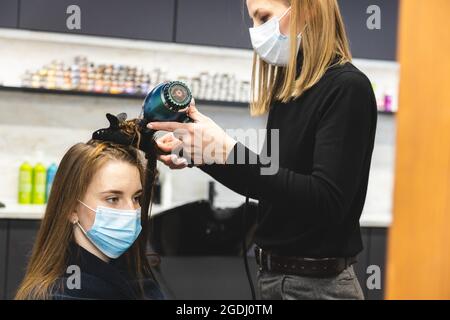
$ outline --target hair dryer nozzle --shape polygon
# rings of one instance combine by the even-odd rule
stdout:
[[[192,98],[191,90],[184,83],[177,81],[172,81],[159,84],[152,90],[148,93],[144,101],[143,108],[144,119],[145,119],[149,122],[164,121],[189,122],[190,120],[184,109],[190,105]]]

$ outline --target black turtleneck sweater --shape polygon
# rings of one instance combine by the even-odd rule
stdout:
[[[126,258],[122,256],[117,259],[112,259],[107,263],[75,243],[73,241],[68,248],[68,260],[64,269],[68,270],[55,282],[51,296],[52,300],[136,300],[140,299],[151,300],[159,300],[164,298],[157,283],[150,277],[139,279],[132,277],[129,272],[129,268],[126,262]],[[68,269],[69,266],[77,266],[80,273],[79,283],[80,287],[74,287],[76,273],[74,269]]]
[[[283,255],[323,258],[324,257],[348,257],[357,255],[362,249],[359,220],[364,206],[377,122],[377,107],[371,83],[366,76],[350,63],[329,68],[320,81],[298,98],[288,103],[274,103],[269,111],[267,129],[279,129],[279,169],[275,174],[265,175],[260,172],[265,160],[238,142],[228,159],[234,155],[237,160],[236,152],[244,151],[248,159],[258,158],[257,164],[246,164],[206,165],[199,167],[204,171],[229,188],[241,194],[259,200],[259,209],[258,226],[255,237],[255,243],[264,249]],[[262,154],[275,149],[269,142],[268,133]]]

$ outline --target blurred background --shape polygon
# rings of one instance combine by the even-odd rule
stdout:
[[[168,80],[182,80],[192,89],[198,108],[225,128],[265,128],[266,117],[251,118],[248,109],[252,55],[248,29],[250,23],[243,0],[0,0],[0,220],[0,299],[11,299],[22,277],[45,206],[46,199],[58,162],[69,147],[78,142],[88,140],[94,130],[108,125],[104,114],[126,112],[129,118],[138,117],[146,93],[158,83]],[[450,221],[450,55],[449,23],[445,13],[450,11],[450,0],[339,0],[350,40],[355,65],[368,75],[375,91],[379,113],[378,127],[367,199],[361,221],[364,250],[358,257],[357,274],[367,299],[450,299],[450,238],[446,231]],[[168,293],[174,298],[207,299],[247,299],[251,297],[239,250],[234,250],[236,236],[227,250],[220,246],[192,252],[181,250],[163,255],[160,275]],[[211,219],[219,213],[239,208],[246,199],[218,183],[196,168],[173,172],[161,165],[157,193],[152,214],[179,214],[186,211],[186,205],[199,205],[182,216],[195,220],[201,211]],[[374,28],[367,22],[379,12],[380,28]],[[37,194],[22,194],[30,183]],[[206,222],[201,232],[211,232]],[[81,29],[76,28],[79,16]]]

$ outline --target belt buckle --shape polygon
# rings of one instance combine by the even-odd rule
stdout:
[[[257,248],[257,258],[259,262],[259,270],[262,271],[263,271],[263,267],[262,252],[262,248],[258,247]]]
[[[259,260],[259,270],[263,272],[265,267],[267,271],[271,271],[271,253],[269,252],[266,253],[267,259],[268,260],[264,262],[263,259],[263,249],[259,247],[256,247],[256,257],[257,263]]]

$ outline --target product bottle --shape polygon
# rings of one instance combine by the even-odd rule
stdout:
[[[46,185],[46,202],[47,204],[48,200],[53,182],[55,175],[57,171],[57,165],[54,163],[52,163],[47,170]]]
[[[384,103],[385,111],[388,112],[392,112],[394,111],[393,106],[393,94],[391,90],[386,90],[384,98]]]
[[[32,203],[34,204],[45,204],[46,194],[46,169],[44,165],[40,162],[34,167],[33,172],[33,180]]]
[[[26,161],[20,166],[19,170],[18,199],[19,204],[31,204],[32,196],[33,174],[33,167],[28,163],[30,162]]]

